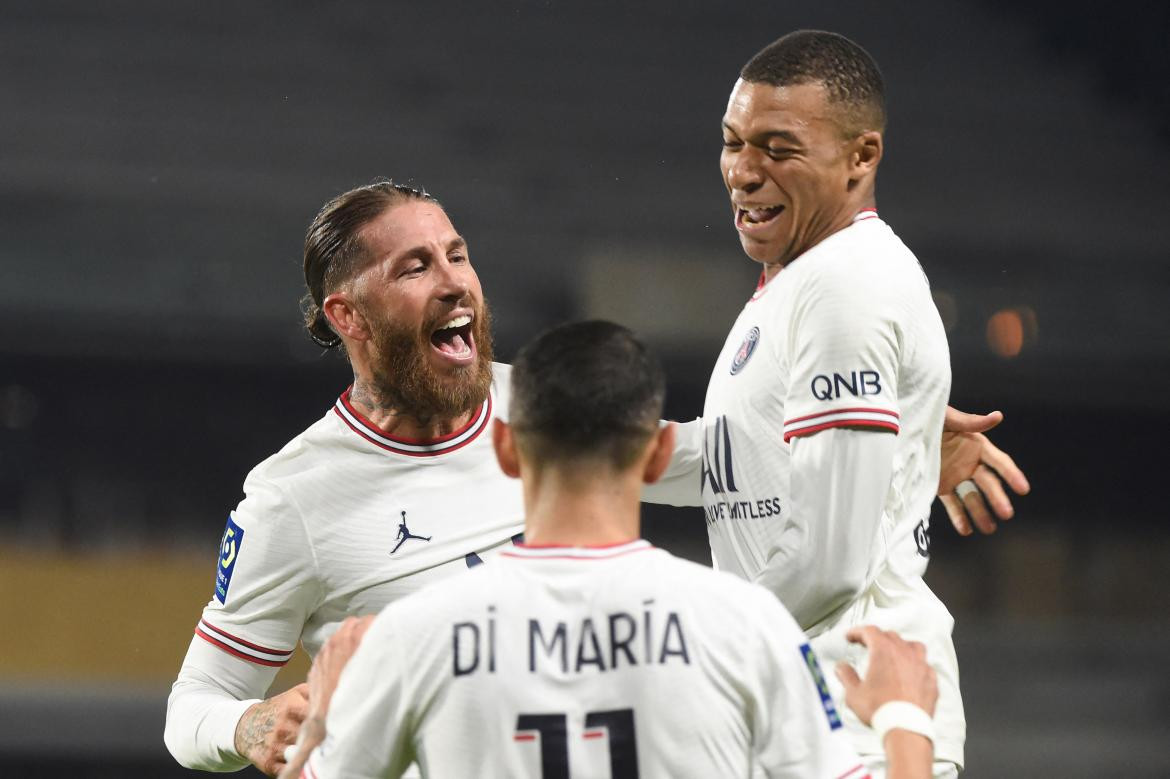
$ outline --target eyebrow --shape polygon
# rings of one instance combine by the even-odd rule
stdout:
[[[774,138],[778,138],[799,147],[804,145],[797,135],[790,131],[786,130],[774,130],[761,133],[751,137],[750,142],[754,145],[764,145],[770,140]],[[738,137],[741,135],[724,120],[723,127]]]
[[[424,245],[418,245],[394,255],[391,259],[392,262],[415,258],[422,258],[428,255],[428,248]],[[468,245],[466,240],[461,236],[456,236],[447,243],[446,249],[447,253],[457,249],[466,249]]]

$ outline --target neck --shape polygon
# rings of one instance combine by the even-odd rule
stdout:
[[[865,209],[877,208],[872,189],[864,196],[855,198],[847,205],[835,213],[822,226],[812,229],[809,239],[793,247],[777,260],[764,262],[764,270],[765,282],[769,281],[787,265],[835,233],[850,226],[858,213]]]
[[[349,397],[350,402],[374,425],[394,437],[425,441],[436,439],[454,432],[465,426],[470,421],[478,406],[456,415],[448,417],[433,416],[423,417],[407,409],[401,408],[371,380],[355,374],[353,388]]]
[[[612,545],[636,540],[640,534],[640,504],[642,483],[637,473],[632,471],[623,474],[599,473],[596,469],[548,466],[537,469],[522,463],[526,520],[525,543],[537,545],[590,546]]]

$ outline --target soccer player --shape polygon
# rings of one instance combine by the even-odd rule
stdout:
[[[307,711],[306,684],[265,699],[270,684],[300,641],[311,656],[346,617],[370,612],[447,576],[493,559],[524,531],[520,485],[501,474],[484,429],[507,408],[508,366],[493,364],[489,312],[464,241],[436,200],[409,187],[383,182],[345,192],[327,204],[311,223],[305,242],[304,269],[308,288],[306,326],[319,345],[343,348],[354,370],[354,383],[322,418],[247,475],[244,501],[231,513],[223,537],[213,596],[202,615],[169,699],[164,741],[179,763],[192,768],[227,772],[251,763],[270,775],[277,773]],[[646,500],[699,506],[699,425],[678,425],[678,448],[667,474],[645,490]],[[972,475],[986,447],[968,433],[955,433],[947,470],[955,483]]]
[[[670,461],[675,428],[659,426],[665,382],[657,362],[627,330],[608,322],[583,322],[548,331],[522,350],[513,365],[510,423],[493,422],[493,444],[503,472],[523,480],[526,543],[502,553],[500,559],[390,605],[372,623],[354,619],[342,629],[314,664],[312,706],[297,755],[282,775],[310,777],[397,777],[413,760],[434,777],[749,777],[864,777],[865,771],[843,734],[836,705],[826,692],[815,655],[791,617],[769,592],[734,577],[672,556],[639,539],[639,499],[643,484],[655,482]],[[929,713],[935,693],[933,676],[918,650],[872,628],[854,636],[903,655],[900,663],[877,663],[864,683],[845,671],[856,701],[887,712],[910,711],[890,729],[887,744],[905,762],[892,776],[927,776],[930,762]],[[882,675],[900,678],[900,684],[878,690]],[[335,695],[332,689],[352,652]],[[925,734],[909,730],[916,718]]]
[[[715,566],[765,586],[789,609],[827,665],[860,658],[845,638],[852,627],[869,622],[922,642],[939,679],[935,774],[954,777],[962,765],[965,728],[949,612],[922,581],[929,553],[928,517],[939,480],[940,438],[951,380],[947,341],[922,267],[875,210],[875,178],[884,148],[885,111],[882,78],[872,58],[854,42],[832,32],[802,31],[784,36],[758,53],[743,67],[723,117],[722,172],[743,250],[763,267],[760,285],[735,322],[711,375],[704,408],[703,498]],[[880,776],[883,746],[874,731],[846,710],[843,720],[870,769]]]
[[[180,764],[205,770],[234,770],[252,763],[270,776],[278,772],[306,709],[305,684],[261,701],[300,640],[311,656],[347,616],[372,612],[431,583],[491,559],[518,540],[523,529],[521,490],[501,473],[484,430],[508,408],[508,366],[493,364],[489,311],[464,241],[434,198],[408,187],[385,182],[349,191],[328,203],[310,225],[305,246],[305,276],[310,291],[306,325],[318,344],[343,347],[354,369],[354,383],[322,418],[247,475],[244,499],[230,516],[223,538],[213,597],[203,613],[169,700],[164,740]],[[647,490],[647,499],[697,506],[697,424],[692,424],[694,443],[682,448],[665,477]]]

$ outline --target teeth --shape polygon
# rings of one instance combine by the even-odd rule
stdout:
[[[456,328],[464,326],[471,322],[471,317],[468,315],[463,315],[452,320],[440,327],[439,330],[443,330]]]

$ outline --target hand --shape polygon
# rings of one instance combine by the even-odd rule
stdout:
[[[988,508],[1001,520],[1009,520],[1015,513],[1001,479],[1017,494],[1026,495],[1031,489],[1025,476],[1009,455],[996,447],[983,433],[997,426],[1004,418],[999,410],[986,415],[968,414],[947,406],[944,424],[939,490],[938,494],[956,530],[963,536],[973,533],[972,523],[981,533],[990,534],[996,530],[996,522]],[[953,490],[962,482],[970,479],[979,488],[960,499]]]
[[[237,725],[235,733],[235,746],[237,751],[266,775],[275,776],[285,763],[284,753],[286,748],[295,743],[301,724],[305,719],[308,705],[309,685],[302,682],[294,688],[253,705],[247,709]]]
[[[936,674],[926,661],[925,646],[918,642],[907,642],[894,632],[868,625],[851,628],[845,636],[849,641],[862,644],[868,649],[869,665],[865,678],[861,679],[852,665],[842,662],[837,665],[835,671],[845,689],[845,702],[865,724],[869,725],[874,712],[884,703],[897,700],[915,704],[933,716],[938,694]]]
[[[356,650],[374,618],[373,614],[368,616],[347,618],[325,644],[314,660],[308,676],[309,717],[324,720],[327,713],[331,697],[337,686],[342,671]]]
[[[311,752],[324,741],[326,733],[325,724],[332,695],[337,686],[341,673],[358,647],[374,616],[348,617],[325,644],[314,660],[308,676],[308,711],[289,762],[283,768],[278,779],[292,779],[300,776]]]

